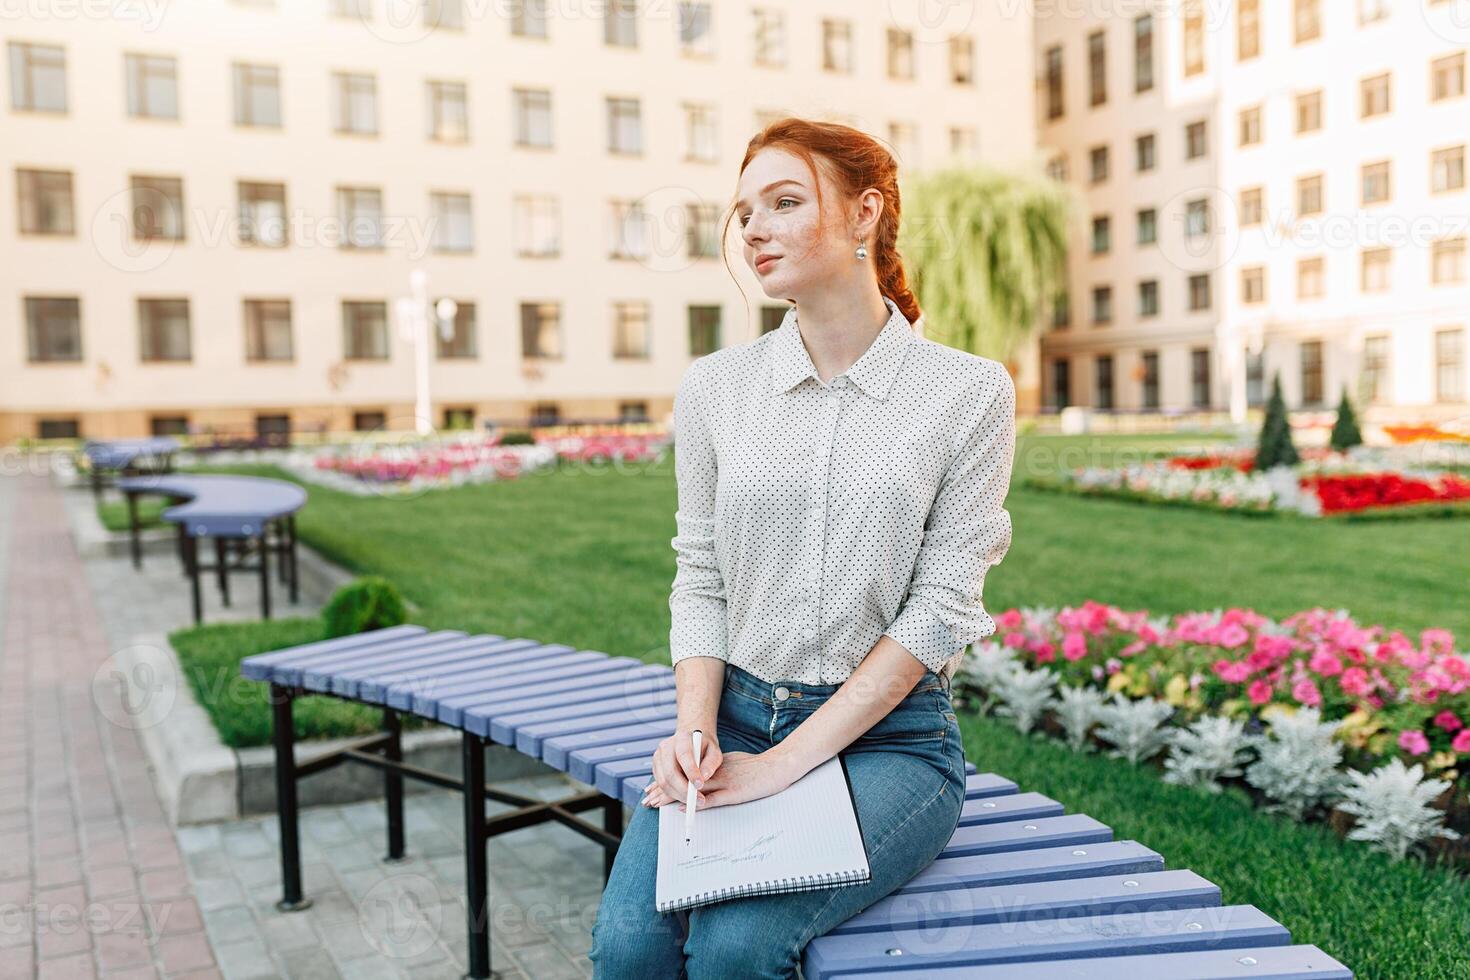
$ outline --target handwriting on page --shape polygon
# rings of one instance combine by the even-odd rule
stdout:
[[[677,860],[676,866],[682,869],[691,869],[717,864],[761,864],[772,855],[772,844],[780,839],[780,833],[769,833],[758,838],[742,849],[730,850],[718,850],[703,854],[697,854]]]

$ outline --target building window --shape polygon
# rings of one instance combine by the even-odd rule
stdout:
[[[125,54],[128,110],[130,116],[142,118],[178,119],[177,61],[174,57],[137,54]]]
[[[384,430],[386,424],[386,414],[381,411],[354,411],[353,416],[353,427],[356,432],[372,432]]]
[[[1431,62],[1431,101],[1436,102],[1465,95],[1466,67],[1466,54],[1462,51],[1452,55],[1439,58]]]
[[[1103,215],[1093,217],[1092,222],[1091,251],[1094,255],[1106,254],[1110,249],[1110,234],[1111,224],[1109,216]]]
[[[384,244],[382,195],[380,189],[359,187],[337,187],[338,213],[342,228],[341,247],[361,249],[382,248]]]
[[[425,23],[429,28],[459,31],[464,29],[465,14],[463,0],[425,0]]]
[[[844,74],[851,74],[854,70],[852,23],[846,20],[822,19],[822,48],[823,70]]]
[[[1187,124],[1186,129],[1186,152],[1185,156],[1187,160],[1199,158],[1205,156],[1208,151],[1207,128],[1204,119]]]
[[[1090,181],[1095,184],[1107,180],[1109,173],[1109,154],[1107,145],[1094,147],[1089,151]]]
[[[1156,409],[1160,406],[1159,356],[1156,351],[1146,351],[1141,354],[1142,373],[1141,384],[1141,404],[1144,409]]]
[[[1322,174],[1317,174],[1298,178],[1296,182],[1297,212],[1299,216],[1304,216],[1318,214],[1323,211],[1323,178]]]
[[[641,202],[616,200],[611,202],[610,244],[609,257],[616,259],[646,259],[650,253],[648,234],[650,219]]]
[[[1359,26],[1364,26],[1387,18],[1389,14],[1389,0],[1357,0]]]
[[[1431,280],[1432,285],[1447,285],[1464,284],[1466,280],[1466,262],[1467,240],[1465,236],[1433,242],[1432,249]]]
[[[1381,293],[1389,290],[1391,283],[1391,249],[1386,246],[1377,246],[1363,249],[1361,255],[1361,290],[1365,293]]]
[[[636,0],[607,0],[604,10],[604,41],[606,45],[614,47],[636,48],[638,44],[637,25],[638,27]]]
[[[1383,73],[1378,75],[1363,79],[1360,83],[1360,118],[1370,118],[1386,114],[1391,111],[1391,77],[1389,73]]]
[[[175,436],[188,434],[188,427],[187,416],[150,416],[149,422],[150,436]]]
[[[1183,39],[1184,76],[1189,77],[1203,73],[1205,69],[1205,30],[1203,4],[1202,0],[1184,0],[1182,25]]]
[[[233,67],[234,120],[237,125],[260,127],[280,127],[282,123],[279,72],[277,66],[235,63]]]
[[[344,333],[344,358],[351,360],[387,360],[389,356],[386,303],[379,301],[342,301]]]
[[[642,300],[614,302],[613,307],[613,357],[619,359],[646,359],[650,357],[650,321],[649,304]]]
[[[1047,114],[1049,120],[1061,118],[1064,113],[1063,61],[1062,48],[1058,44],[1047,48],[1044,55]]]
[[[1321,299],[1325,294],[1325,262],[1322,256],[1299,259],[1297,265],[1297,300]]]
[[[912,80],[915,76],[914,53],[914,40],[911,32],[891,27],[886,30],[887,52],[887,73],[889,78],[900,80]]]
[[[464,82],[431,80],[426,83],[428,106],[428,138],[436,142],[453,143],[464,143],[468,141],[468,122],[467,87]]]
[[[777,329],[781,326],[790,307],[783,305],[763,305],[760,312],[761,316],[760,333],[763,335]]]
[[[73,297],[25,297],[24,302],[27,331],[28,361],[33,363],[81,361],[82,357],[79,299]]]
[[[11,102],[13,110],[63,113],[67,111],[66,60],[65,50],[59,46],[14,42],[8,44],[11,86]]]
[[[1106,38],[1104,30],[1097,30],[1087,36],[1089,79],[1089,104],[1095,106],[1104,104],[1107,98]]]
[[[1140,245],[1153,244],[1157,242],[1157,211],[1153,208],[1148,208],[1137,211],[1137,239],[1136,243]]]
[[[1241,110],[1239,117],[1239,145],[1243,147],[1260,144],[1262,137],[1262,110],[1260,106],[1254,106]]]
[[[717,120],[717,111],[714,105],[686,103],[684,107],[686,122],[686,159],[691,161],[706,162],[717,162],[719,154],[719,136]]]
[[[372,10],[370,0],[330,0],[330,10],[334,16],[365,21],[372,20]]]
[[[1199,273],[1188,276],[1188,310],[1193,311],[1209,310],[1211,304],[1210,275],[1206,273]]]
[[[430,206],[433,223],[431,243],[434,251],[444,253],[470,253],[474,247],[473,221],[471,199],[467,193],[430,192]]]
[[[1202,237],[1210,232],[1210,214],[1207,200],[1202,198],[1185,202],[1185,237],[1190,238]]]
[[[559,206],[556,197],[541,195],[518,195],[515,200],[514,211],[514,230],[517,255],[523,257],[553,257],[560,254],[561,227]]]
[[[721,255],[720,224],[720,209],[717,205],[700,203],[688,205],[686,247],[688,255],[692,258],[717,258]]]
[[[680,2],[677,7],[678,27],[678,36],[681,52],[684,56],[707,57],[714,55],[714,41],[711,6],[709,2]]]
[[[1248,406],[1258,406],[1263,404],[1265,400],[1264,381],[1265,374],[1264,365],[1264,350],[1254,352],[1247,350],[1245,354],[1246,389],[1246,400]]]
[[[552,144],[551,94],[549,90],[515,88],[512,93],[516,145],[524,147],[550,148]]]
[[[605,100],[608,124],[608,149],[609,153],[630,154],[639,154],[643,152],[641,121],[641,105],[638,99],[610,97]]]
[[[285,185],[274,183],[261,183],[240,181],[237,185],[239,220],[239,239],[241,244],[268,247],[282,247],[288,244]]]
[[[1364,337],[1359,399],[1371,403],[1378,403],[1387,400],[1388,394],[1389,372],[1388,364],[1389,354],[1389,337],[1385,335]]]
[[[1048,178],[1064,184],[1069,178],[1069,170],[1067,154],[1059,153],[1048,160],[1046,171]]]
[[[475,428],[476,410],[471,406],[446,406],[443,410],[442,427],[448,431],[471,431]]]
[[[1156,164],[1156,138],[1154,133],[1139,135],[1135,140],[1136,162],[1136,169],[1139,173],[1153,170]]]
[[[1237,7],[1237,61],[1245,61],[1260,55],[1260,33],[1259,0],[1239,0]]]
[[[517,0],[510,5],[511,25],[512,36],[531,38],[548,38],[548,24],[546,0]]]
[[[1245,305],[1256,305],[1264,302],[1266,297],[1266,290],[1265,267],[1260,265],[1245,267],[1241,269],[1241,302]]]
[[[550,426],[558,424],[561,418],[559,407],[556,403],[538,402],[533,405],[530,414],[530,423],[532,427]]]
[[[1141,93],[1154,89],[1154,33],[1153,18],[1151,14],[1144,14],[1134,18],[1134,57],[1135,93]]]
[[[244,303],[246,346],[246,361],[251,362],[290,362],[294,357],[291,315],[291,304],[289,300],[246,299]]]
[[[961,158],[973,158],[978,156],[978,136],[974,127],[950,126],[949,131],[949,143],[951,156]]]
[[[1323,354],[1322,343],[1319,339],[1300,342],[1299,351],[1301,395],[1301,405],[1318,406],[1322,404],[1324,387],[1323,380]]]
[[[649,421],[647,402],[643,401],[619,401],[619,422],[645,422]]]
[[[772,67],[784,67],[787,61],[785,16],[784,11],[771,8],[756,8],[752,11],[753,26],[754,63],[761,66]]]
[[[1361,169],[1361,202],[1363,206],[1387,202],[1391,195],[1390,172],[1390,161],[1385,160],[1363,165]]]
[[[140,357],[143,362],[188,362],[191,358],[189,301],[181,298],[163,299],[138,299],[138,309],[140,336]]]
[[[529,359],[562,359],[563,353],[560,304],[556,302],[528,302],[520,304],[521,318],[522,357]]]
[[[1051,325],[1054,329],[1063,329],[1069,327],[1071,323],[1071,312],[1070,293],[1064,289],[1054,297],[1052,310]]]
[[[1294,0],[1294,43],[1298,44],[1317,39],[1321,36],[1320,5],[1319,0]]]
[[[1095,371],[1095,407],[1102,410],[1110,410],[1114,408],[1114,364],[1112,355],[1098,355],[1094,361]]]
[[[692,358],[702,356],[720,348],[721,307],[717,305],[689,305],[688,310],[688,325],[690,354]]]
[[[974,39],[966,35],[956,35],[949,39],[949,62],[951,83],[957,85],[973,85],[975,81],[975,64]]]
[[[476,303],[467,301],[456,301],[455,314],[451,323],[451,332],[448,338],[436,330],[436,357],[441,360],[474,359],[478,357],[477,327],[477,312]]]
[[[1435,334],[1435,359],[1436,399],[1441,402],[1460,402],[1466,400],[1465,377],[1465,329],[1460,327],[1437,330]]]
[[[1138,318],[1145,319],[1156,317],[1159,313],[1160,307],[1158,281],[1154,279],[1149,279],[1138,282]]]
[[[1465,145],[1456,146],[1432,151],[1431,180],[1433,193],[1441,193],[1464,190],[1465,186]]]
[[[131,177],[132,221],[134,237],[139,240],[167,240],[182,241],[185,237],[185,219],[182,180],[176,177],[136,176]]]
[[[376,135],[378,131],[376,81],[373,75],[357,73],[334,72],[332,76],[333,98],[332,126],[337,134]]]
[[[18,195],[18,221],[20,234],[69,236],[75,234],[75,221],[72,174],[67,171],[52,171],[21,169],[16,171]]]
[[[1263,221],[1264,211],[1264,191],[1262,187],[1244,188],[1241,192],[1240,207],[1240,224],[1244,227],[1260,225]]]
[[[1191,349],[1191,405],[1196,408],[1208,408],[1211,403],[1210,362],[1210,351],[1206,348]]]
[[[38,420],[37,435],[41,440],[56,439],[80,439],[80,429],[78,420],[74,418],[42,418]]]
[[[1112,286],[1095,286],[1092,290],[1092,321],[1095,326],[1104,326],[1111,322],[1113,313],[1112,308]]]
[[[1070,364],[1069,360],[1065,358],[1055,358],[1052,363],[1052,403],[1054,408],[1059,411],[1072,405],[1071,398]]]
[[[1299,94],[1295,97],[1295,132],[1299,134],[1316,131],[1322,129],[1322,92],[1318,90]]]
[[[919,143],[916,125],[912,122],[890,121],[888,128],[888,138],[900,167],[918,169]]]

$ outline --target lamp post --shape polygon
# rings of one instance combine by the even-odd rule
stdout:
[[[457,311],[457,302],[446,297],[431,305],[427,296],[427,273],[420,268],[410,271],[410,296],[398,298],[395,305],[400,337],[415,347],[415,428],[419,435],[426,436],[433,430],[429,372],[431,336],[429,326],[431,318],[437,322],[437,335],[446,341],[453,339],[454,321]]]

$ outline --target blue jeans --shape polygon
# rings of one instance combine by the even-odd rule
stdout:
[[[966,778],[960,732],[946,684],[929,671],[893,710],[843,750],[872,876],[869,882],[801,892],[737,897],[690,909],[661,913],[655,910],[658,809],[638,804],[624,834],[593,926],[590,952],[595,980],[678,980],[795,977],[807,943],[883,898],[926,868],[949,842],[960,820]],[[785,682],[771,684],[734,665],[727,665],[716,731],[721,750],[759,753],[782,741],[841,686]]]

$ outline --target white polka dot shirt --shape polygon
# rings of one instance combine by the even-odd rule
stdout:
[[[967,646],[997,630],[981,601],[986,572],[1005,557],[1011,538],[1011,517],[1003,505],[1010,484],[1015,438],[1015,387],[1004,364],[919,337],[893,301],[884,296],[891,316],[869,348],[846,371],[823,384],[801,339],[794,306],[778,328],[755,340],[698,357],[687,369],[675,397],[676,571],[670,594],[672,663],[702,655],[734,664],[769,682],[842,683],[883,635],[889,635],[933,672],[951,678]]]

